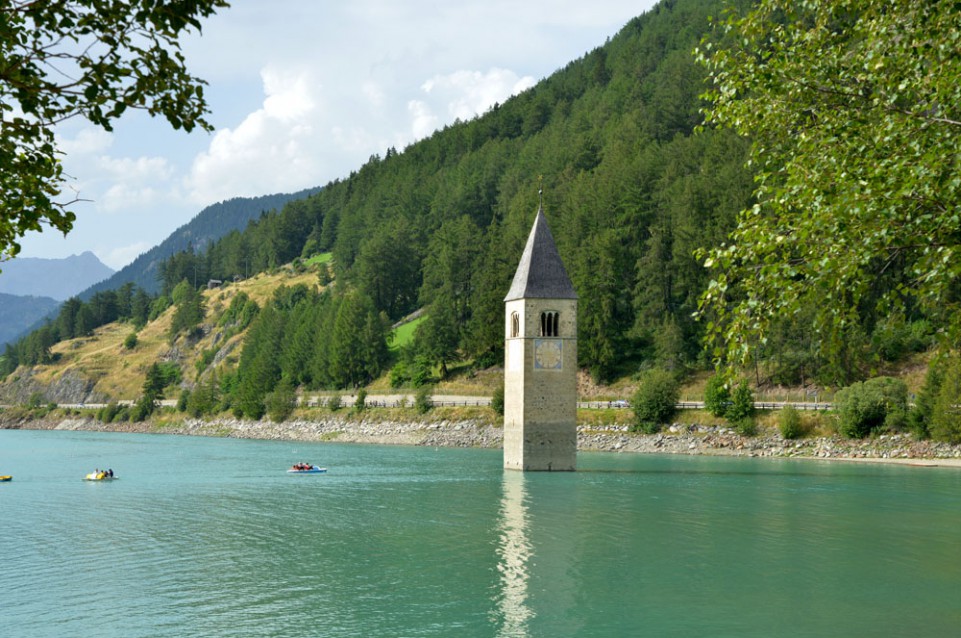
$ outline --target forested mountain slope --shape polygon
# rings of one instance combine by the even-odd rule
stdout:
[[[270,212],[278,210],[289,201],[303,198],[318,190],[314,188],[290,194],[275,194],[256,197],[237,197],[208,206],[189,222],[176,230],[159,244],[142,254],[111,277],[84,290],[79,295],[81,299],[87,300],[96,292],[117,289],[125,283],[133,283],[149,292],[156,293],[159,289],[158,267],[162,261],[179,252],[186,250],[202,250],[208,245],[232,231],[245,228],[250,221]]]
[[[696,136],[704,72],[694,64],[692,50],[709,28],[708,16],[720,13],[722,3],[714,0],[668,0],[628,24],[607,43],[474,121],[456,123],[400,152],[389,148],[346,178],[326,185],[321,191],[216,242],[203,254],[182,254],[167,262],[166,289],[192,272],[221,280],[272,267],[319,252],[331,250],[338,279],[367,298],[392,321],[423,305],[429,310],[420,338],[438,363],[462,355],[497,360],[501,346],[502,300],[538,205],[538,191],[543,189],[546,215],[580,297],[580,361],[598,378],[608,378],[648,357],[679,365],[698,358],[700,327],[691,319],[698,295],[706,284],[704,271],[692,254],[697,247],[717,245],[733,226],[735,214],[751,200],[751,176],[744,166],[746,143],[728,132],[708,130]]]

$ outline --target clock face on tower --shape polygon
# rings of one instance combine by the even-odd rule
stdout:
[[[554,339],[534,339],[534,368],[546,370],[562,370],[563,354],[562,350],[563,341]]]

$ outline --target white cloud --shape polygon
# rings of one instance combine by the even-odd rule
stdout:
[[[116,158],[105,156],[100,156],[97,161],[98,170],[108,173],[111,179],[125,179],[130,182],[142,182],[159,179],[164,180],[169,179],[173,174],[173,169],[166,158],[160,157]]]
[[[166,159],[158,157],[116,158],[101,156],[96,161],[99,173],[104,181],[111,184],[99,197],[95,197],[97,209],[107,212],[132,212],[155,203],[165,193],[169,193],[169,185],[175,171]]]
[[[409,80],[392,89],[392,98],[376,78],[338,78],[337,69],[323,68],[313,71],[272,66],[261,71],[264,95],[261,107],[245,116],[237,127],[219,129],[205,150],[197,155],[185,183],[191,201],[201,206],[233,196],[252,196],[313,186],[342,175],[366,161],[371,155],[384,152],[388,146],[403,147],[434,132],[438,127],[457,119],[467,120],[487,111],[495,104],[534,85],[534,79],[497,66],[485,72],[464,70],[436,75],[421,83]],[[335,87],[329,95],[321,88],[328,85]],[[418,97],[403,99],[404,92]],[[325,73],[323,83],[317,76]]]
[[[308,78],[305,72],[290,71],[285,72],[267,68],[261,74],[264,85],[264,91],[267,96],[264,102],[264,107],[261,112],[265,118],[274,119],[284,122],[296,121],[312,112],[315,108],[315,104],[310,94]]]
[[[486,73],[462,70],[446,75],[436,75],[422,85],[423,92],[434,95],[436,100],[446,101],[446,108],[449,115],[454,119],[468,120],[487,111],[496,104],[535,85],[535,79],[529,76],[520,77],[510,69],[492,68]]]
[[[127,213],[136,212],[136,209],[151,205],[157,200],[160,193],[157,189],[148,186],[144,187],[137,187],[126,184],[114,184],[108,188],[96,202],[99,209],[108,212],[122,212]]]
[[[359,158],[363,157],[361,164],[371,155],[377,152],[379,146],[374,136],[362,127],[354,126],[349,127],[335,126],[330,130],[331,140],[338,148]],[[363,155],[366,151],[367,155]],[[354,167],[359,168],[359,165]]]
[[[411,100],[408,104],[408,111],[412,119],[411,129],[414,140],[422,139],[428,137],[433,131],[437,129],[439,121],[435,114],[431,110],[429,105],[423,101],[419,100]]]
[[[410,127],[414,139],[419,140],[428,136],[444,123],[459,119],[466,121],[486,112],[496,104],[504,102],[510,97],[534,86],[535,80],[529,76],[521,77],[509,69],[493,68],[486,72],[463,70],[444,75],[435,75],[421,85],[422,99],[411,100],[406,104],[411,123]],[[442,117],[437,114],[437,110],[444,112]]]
[[[190,174],[186,181],[191,200],[200,205],[235,196],[248,196],[300,188],[318,181],[316,163],[311,153],[316,129],[315,120],[319,115],[317,91],[318,84],[307,71],[266,68],[261,73],[265,97],[262,107],[250,114],[234,129],[224,128],[216,133],[208,148],[194,159]]]
[[[100,128],[94,127],[85,127],[77,132],[73,138],[59,136],[57,141],[59,148],[69,156],[96,154],[105,152],[114,143],[112,134]]]
[[[369,105],[376,111],[381,110],[386,101],[386,96],[381,86],[380,86],[374,82],[368,81],[363,84],[361,88],[362,93],[367,100]]]
[[[128,111],[110,134],[78,118],[58,126],[58,143],[65,152],[64,169],[73,178],[68,187],[94,204],[77,203],[78,221],[66,240],[58,233],[34,233],[24,241],[25,256],[77,253],[100,245],[100,252],[133,255],[144,238],[157,243],[209,203],[236,196],[253,196],[319,185],[348,174],[391,146],[400,149],[458,118],[468,120],[526,88],[611,37],[630,18],[646,10],[655,0],[597,0],[587,4],[573,0],[536,0],[527,4],[506,0],[466,0],[443,4],[432,0],[353,0],[348,3],[305,3],[301,0],[242,2],[204,21],[203,33],[184,40],[188,67],[209,82],[206,89],[216,134],[172,132],[164,121],[135,110]]]

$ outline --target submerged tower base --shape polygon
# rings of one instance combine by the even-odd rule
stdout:
[[[521,424],[510,425],[505,422],[504,437],[504,469],[525,471],[576,471],[576,427],[571,424],[561,424],[551,427],[525,427]]]

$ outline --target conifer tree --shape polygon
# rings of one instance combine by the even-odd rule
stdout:
[[[340,296],[325,296],[320,305],[317,322],[317,331],[315,337],[315,345],[310,363],[312,387],[317,388],[330,388],[335,386],[331,372],[330,358],[332,337],[334,332],[334,326],[341,300]]]
[[[280,361],[282,376],[290,380],[294,386],[305,385],[310,385],[312,381],[312,371],[311,362],[316,346],[315,342],[318,332],[318,322],[321,302],[318,298],[303,299],[290,312]]]
[[[182,333],[190,333],[203,321],[205,314],[205,303],[202,294],[185,280],[176,287],[173,296],[176,310],[172,319],[169,338],[174,339]]]
[[[961,443],[961,408],[958,404],[958,398],[961,394],[961,360],[955,357],[946,364],[936,401],[931,412],[931,417],[928,429],[933,439],[954,444]]]
[[[280,378],[279,354],[282,350],[282,341],[284,330],[284,316],[271,304],[267,304],[259,314],[257,320],[252,324],[247,336],[238,369],[239,382],[234,403],[244,416],[256,419],[261,418],[266,410],[264,399],[267,393],[271,391]]]
[[[386,340],[383,325],[371,301],[367,296],[355,291],[347,294],[339,306],[333,328],[329,350],[329,369],[332,382],[339,387],[355,387],[371,380],[382,362],[378,361],[382,353],[386,352]]]

